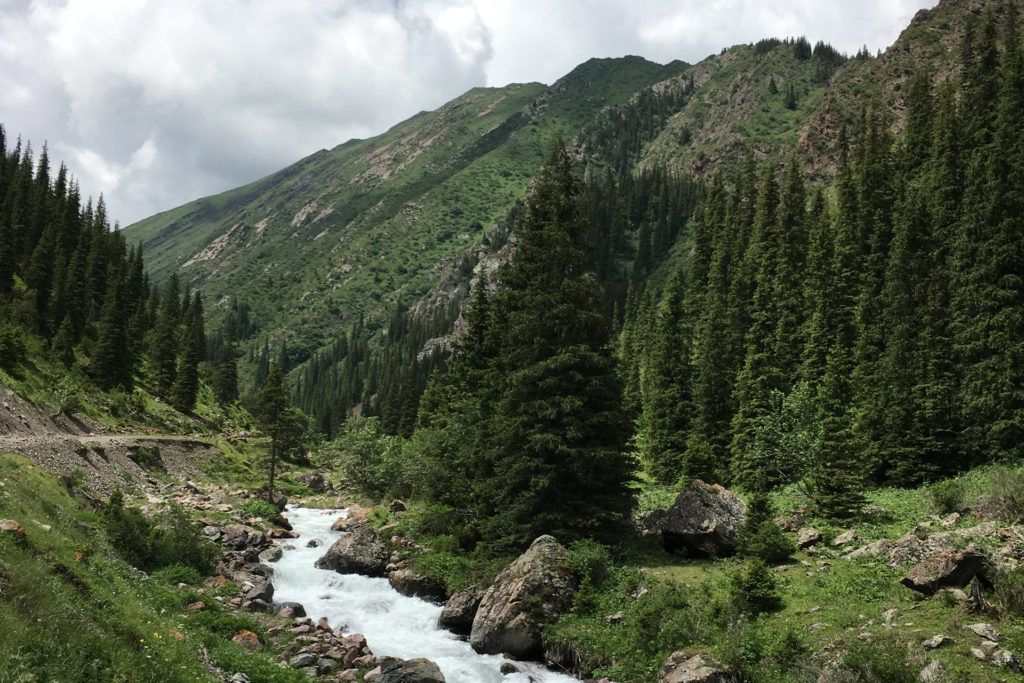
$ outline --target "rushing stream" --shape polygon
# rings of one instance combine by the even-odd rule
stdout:
[[[392,588],[386,579],[339,573],[315,568],[314,563],[342,533],[330,530],[331,525],[344,511],[301,508],[289,506],[285,514],[300,538],[281,541],[284,551],[281,560],[273,564],[274,600],[299,602],[314,621],[325,616],[331,626],[346,633],[363,633],[374,654],[408,659],[424,657],[437,663],[449,683],[529,682],[548,683],[576,681],[572,677],[552,672],[538,664],[521,662],[514,663],[521,672],[502,676],[500,668],[507,660],[497,655],[479,655],[466,643],[436,625],[442,608],[420,599],[403,596]],[[306,547],[311,538],[320,540],[320,547]]]

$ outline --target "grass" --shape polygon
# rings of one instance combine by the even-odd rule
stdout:
[[[215,598],[193,587],[177,588],[178,581],[194,584],[201,578],[196,572],[170,566],[148,577],[120,560],[108,544],[97,514],[81,507],[59,485],[53,475],[16,455],[0,455],[0,518],[18,520],[27,532],[25,541],[9,533],[0,534],[0,661],[4,661],[0,681],[58,680],[63,681],[209,681],[218,679],[196,656],[199,648],[206,648],[213,663],[230,672],[244,672],[253,680],[286,682],[307,680],[302,673],[278,667],[272,654],[248,652],[230,640],[242,628],[253,630],[266,643],[266,629],[251,616],[228,613]],[[193,613],[185,607],[192,602],[203,602],[204,610]]]

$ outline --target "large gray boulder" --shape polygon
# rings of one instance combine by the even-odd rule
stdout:
[[[701,656],[684,651],[678,651],[669,655],[659,674],[658,683],[732,683],[737,680],[734,676],[723,670],[709,666]]]
[[[376,577],[383,576],[389,559],[389,554],[386,547],[370,526],[364,526],[351,533],[344,535],[333,544],[324,556],[314,562],[317,568],[334,570],[340,573],[353,573]]]
[[[938,553],[918,563],[899,581],[907,587],[927,595],[932,595],[941,588],[948,587],[962,588],[968,584],[974,577],[985,569],[987,559],[981,554],[970,550],[960,551],[946,551]]]
[[[468,591],[460,591],[451,595],[444,607],[439,618],[439,626],[458,634],[470,634],[473,623],[481,598],[480,593]]]
[[[477,652],[488,654],[506,653],[517,659],[529,659],[538,657],[542,650],[541,631],[545,625],[558,619],[570,609],[577,586],[577,580],[570,567],[568,551],[551,536],[545,535],[536,539],[527,551],[499,573],[482,598],[472,625],[470,643]]]
[[[389,583],[400,594],[411,597],[417,597],[438,604],[444,603],[447,597],[447,592],[444,585],[433,579],[424,575],[416,573],[408,569],[400,569],[390,573],[388,577]]]
[[[384,657],[380,665],[381,673],[376,683],[445,683],[445,679],[436,663],[423,658],[406,660],[390,657]]]
[[[737,543],[736,532],[743,522],[745,515],[745,504],[732,493],[718,484],[709,485],[700,480],[694,480],[688,488],[680,494],[669,509],[662,527],[663,544],[669,551],[684,550],[690,555],[697,557],[721,557],[734,554]]]

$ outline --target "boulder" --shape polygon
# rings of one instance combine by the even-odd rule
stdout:
[[[288,500],[286,496],[279,491],[275,491],[270,497],[270,502],[282,512],[288,504]]]
[[[443,628],[458,634],[469,634],[482,596],[474,592],[460,591],[455,593],[447,600],[439,618],[439,626]]]
[[[365,525],[369,518],[373,512],[373,508],[365,508],[358,505],[353,505],[348,508],[344,517],[339,517],[331,527],[332,531],[353,531]]]
[[[246,525],[236,524],[231,524],[222,528],[219,542],[223,545],[239,550],[255,544],[249,540],[257,533],[262,534],[251,527]]]
[[[299,482],[303,484],[308,488],[315,493],[324,493],[333,490],[333,485],[323,477],[322,473],[318,472],[314,472],[299,477]]]
[[[17,521],[8,519],[2,519],[0,522],[0,533],[9,533],[16,537],[17,539],[22,540],[26,539],[27,535],[23,527]]]
[[[836,536],[836,537],[831,544],[835,547],[857,542],[861,539],[855,530],[850,529]]]
[[[259,553],[259,557],[260,561],[270,563],[276,562],[280,560],[283,554],[282,549],[278,546],[273,546]]]
[[[799,549],[804,549],[821,542],[823,537],[820,531],[809,527],[806,527],[799,530],[797,534],[796,544]]]
[[[288,601],[277,604],[278,614],[287,618],[299,618],[307,616],[303,605],[301,603]]]
[[[405,512],[409,509],[407,503],[399,499],[395,499],[390,503],[389,508],[390,512],[397,513]]]
[[[791,515],[778,516],[774,520],[775,524],[783,531],[793,533],[798,531],[805,526],[806,522],[804,517],[800,512],[796,512]]]
[[[731,683],[736,680],[734,676],[723,670],[708,666],[703,657],[684,651],[679,651],[671,654],[666,660],[659,674],[658,683]]]
[[[992,653],[991,658],[992,663],[997,666],[1015,672],[1021,672],[1021,660],[1013,653],[1004,649],[999,649]]]
[[[385,657],[381,659],[380,670],[380,675],[376,683],[445,683],[445,679],[438,666],[432,661],[422,658],[403,660],[392,657]]]
[[[947,643],[951,642],[950,639],[943,635],[939,634],[925,640],[920,644],[927,649],[936,649]]]
[[[951,586],[964,588],[985,566],[985,557],[979,553],[967,550],[963,551],[942,551],[918,563],[899,582],[913,590],[929,595],[933,594],[941,588]]]
[[[516,658],[529,659],[539,656],[542,646],[541,631],[546,624],[551,623],[570,610],[578,582],[571,569],[567,550],[552,537],[545,535],[536,539],[527,551],[499,573],[494,582],[483,595],[471,628],[470,643],[476,652],[488,654],[507,653]]]
[[[977,623],[964,626],[966,629],[974,633],[985,640],[998,643],[1002,640],[1002,635],[997,629],[990,624],[986,623]]]
[[[447,592],[444,585],[433,579],[424,575],[416,573],[408,569],[400,569],[389,574],[388,579],[392,587],[400,594],[411,597],[417,597],[438,604],[444,603],[447,597]]]
[[[289,666],[297,669],[315,666],[318,660],[318,655],[311,653],[301,653],[290,658],[288,661]]]
[[[256,600],[261,600],[267,603],[271,602],[274,594],[274,585],[269,581],[264,581],[257,584],[245,594],[244,599],[249,601]]]
[[[938,659],[933,659],[918,673],[918,680],[922,683],[939,683],[945,679],[943,669],[941,663]]]
[[[744,520],[746,505],[732,493],[719,485],[708,485],[699,480],[694,480],[688,489],[682,492],[668,511],[662,530],[663,543],[668,551],[683,549],[693,556],[706,557],[719,557],[734,554],[737,543],[736,533]]]
[[[232,638],[233,642],[237,643],[247,650],[252,651],[262,650],[263,646],[256,634],[251,631],[244,629],[240,631]]]
[[[655,536],[662,533],[663,525],[668,513],[667,509],[654,509],[637,512],[634,516],[633,521],[634,527],[639,534],[643,536]]]
[[[370,526],[362,526],[354,532],[344,535],[331,546],[325,555],[314,563],[317,568],[334,570],[340,573],[355,573],[371,576],[383,576],[389,557],[387,549]]]

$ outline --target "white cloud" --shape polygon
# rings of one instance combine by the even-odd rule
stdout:
[[[727,45],[771,36],[806,35],[852,53],[864,43],[873,50],[889,44],[925,0],[868,0],[858,3],[782,0],[770,4],[744,0],[369,0],[0,0],[0,118],[10,135],[25,134],[39,147],[48,139],[52,157],[66,160],[87,194],[105,194],[110,213],[126,223],[199,197],[243,184],[281,168],[318,149],[378,133],[421,110],[433,109],[474,86],[529,81],[552,82],[588,58],[638,54],[662,63],[679,58],[693,63]]]

